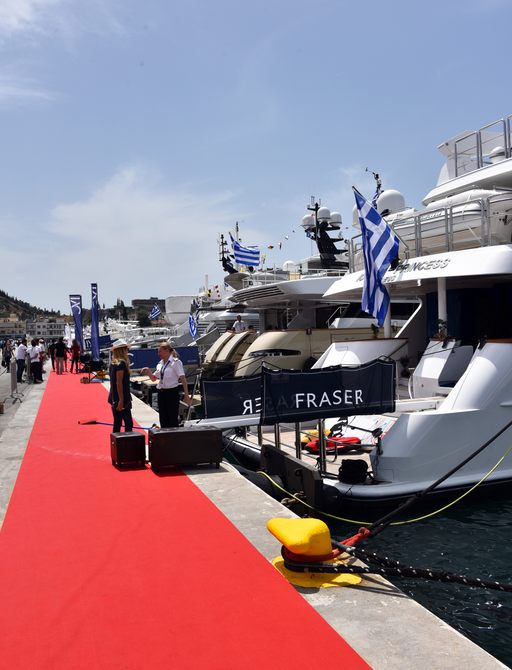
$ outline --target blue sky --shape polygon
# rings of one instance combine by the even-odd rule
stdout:
[[[262,0],[254,3],[226,0],[0,0],[0,117],[2,121],[0,176],[0,288],[40,306],[68,310],[68,293],[83,293],[85,306],[90,305],[90,282],[97,281],[101,302],[196,292],[208,274],[211,284],[222,282],[216,239],[240,221],[243,243],[264,246],[284,241],[282,250],[268,253],[267,261],[272,264],[309,255],[310,245],[299,226],[311,194],[342,214],[345,227],[351,227],[352,183],[369,196],[374,188],[365,167],[380,172],[384,186],[402,191],[409,206],[417,206],[436,181],[442,161],[436,146],[454,135],[512,113],[510,86],[510,47],[511,3],[505,0],[432,1],[428,3]]]

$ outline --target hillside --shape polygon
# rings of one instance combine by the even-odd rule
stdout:
[[[60,316],[60,312],[57,312],[36,307],[24,301],[9,295],[0,289],[0,318],[7,318],[12,314],[16,314],[20,320],[34,319],[36,317],[42,317],[49,318],[57,316]]]

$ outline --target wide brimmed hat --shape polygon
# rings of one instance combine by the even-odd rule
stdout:
[[[112,349],[113,350],[121,348],[129,347],[128,343],[123,339],[119,339],[113,342]]]

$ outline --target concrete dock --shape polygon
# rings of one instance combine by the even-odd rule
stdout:
[[[420,668],[459,669],[467,665],[477,666],[482,670],[507,667],[477,646],[380,577],[366,576],[363,582],[355,587],[319,589],[297,589],[305,600],[372,668]],[[219,470],[208,468],[189,468],[184,471],[189,478],[242,534],[260,554],[270,561],[280,553],[280,545],[266,530],[267,519],[274,517],[294,517],[290,511],[249,482],[227,464],[222,464]],[[7,375],[0,375],[0,400],[6,398],[4,415],[0,415],[0,515],[8,514],[8,502],[47,383],[34,386],[24,385],[22,402],[14,402],[9,398],[10,382]],[[158,415],[154,410],[133,397],[133,416],[141,426],[149,426],[158,421]],[[307,642],[307,630],[290,630],[289,634],[303,647]],[[241,660],[241,667],[252,668],[249,658]],[[248,618],[248,625],[257,625]],[[108,461],[103,467],[111,467]]]

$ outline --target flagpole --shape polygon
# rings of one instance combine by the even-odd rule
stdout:
[[[390,300],[389,304],[384,321],[383,328],[384,326],[384,337],[387,338],[391,338],[392,336],[391,323],[391,302]]]

